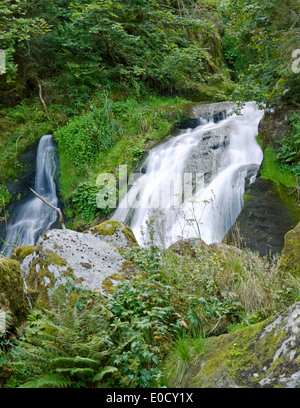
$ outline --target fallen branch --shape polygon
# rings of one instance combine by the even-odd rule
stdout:
[[[47,105],[46,104],[43,98],[42,93],[42,81],[38,80],[39,93],[39,97],[44,109],[46,114],[48,115]]]
[[[61,210],[58,208],[49,203],[44,199],[37,193],[32,189],[30,187],[30,189],[33,193],[34,194],[43,202],[51,208],[58,212],[62,229],[66,229],[64,222],[63,216]]]

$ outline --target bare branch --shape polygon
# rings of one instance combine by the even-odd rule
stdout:
[[[66,229],[64,222],[63,216],[61,210],[58,208],[49,203],[44,199],[37,193],[32,189],[30,187],[30,189],[33,193],[34,194],[43,202],[51,208],[58,212],[62,229]]]

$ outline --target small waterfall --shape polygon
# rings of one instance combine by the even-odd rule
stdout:
[[[234,113],[229,116],[221,115],[220,121],[212,120],[199,126],[195,129],[190,129],[151,150],[147,159],[143,166],[144,172],[133,184],[126,196],[120,201],[119,205],[112,218],[129,224],[133,231],[138,241],[142,245],[148,242],[152,231],[152,237],[155,243],[166,247],[181,238],[201,237],[206,243],[220,242],[233,224],[243,207],[243,196],[245,189],[245,177],[255,169],[255,175],[263,158],[263,154],[255,139],[259,122],[263,115],[263,111],[258,109],[255,103],[250,102],[246,104],[239,115]]]
[[[39,237],[45,232],[50,229],[53,224],[57,219],[57,213],[32,194],[32,197],[16,209],[19,213],[13,218],[13,222],[9,219],[6,235],[1,249],[6,257],[10,255],[16,247],[27,245],[35,245]],[[55,147],[52,135],[44,135],[40,140],[37,151],[35,183],[34,190],[47,201],[57,207],[58,201],[54,179],[55,172],[57,167],[55,157]]]

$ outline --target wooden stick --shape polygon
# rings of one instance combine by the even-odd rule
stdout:
[[[58,212],[60,218],[60,222],[62,227],[62,229],[66,229],[64,222],[63,216],[61,210],[58,208],[49,203],[44,199],[37,193],[34,190],[30,188],[31,191],[43,202],[50,207]]]

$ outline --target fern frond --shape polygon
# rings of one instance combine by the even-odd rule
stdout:
[[[97,352],[93,355],[93,359],[94,359],[99,362],[103,360],[104,358],[105,357],[110,355],[112,353],[107,350],[101,352]]]
[[[92,382],[94,382],[101,381],[106,374],[117,372],[119,370],[116,367],[108,366],[103,369],[97,374],[93,377]]]
[[[96,370],[99,366],[99,362],[95,360],[89,358],[85,358],[78,356],[76,356],[74,360],[76,367],[88,367],[94,369],[92,370]]]
[[[90,368],[75,368],[70,370],[70,375],[81,379],[86,379],[94,375],[94,370]]]
[[[71,387],[72,383],[72,381],[68,378],[61,374],[57,374],[53,373],[55,374],[48,374],[42,377],[40,377],[34,380],[29,381],[23,384],[19,387],[17,388],[64,388]]]

